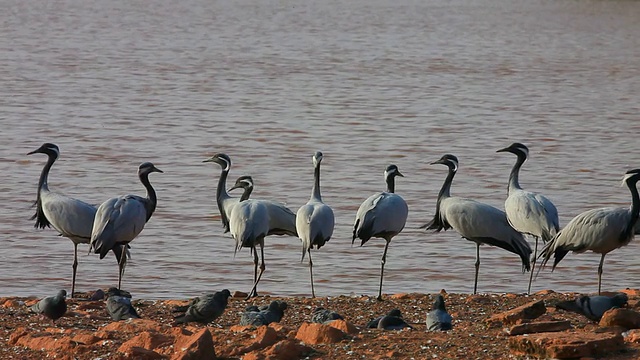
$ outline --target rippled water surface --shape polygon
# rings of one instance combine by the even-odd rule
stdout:
[[[234,161],[229,180],[248,173],[257,181],[253,197],[283,201],[295,211],[309,199],[313,174],[311,154],[318,149],[324,152],[322,187],[325,202],[333,207],[336,217],[335,235],[325,247],[313,253],[317,295],[376,294],[384,240],[374,239],[362,247],[351,246],[351,228],[358,205],[371,194],[384,189],[383,170],[388,163],[396,163],[405,176],[397,181],[397,191],[410,205],[407,228],[390,243],[383,292],[471,292],[473,284],[475,245],[450,231],[431,235],[417,228],[434,214],[437,194],[447,172],[443,165],[428,165],[445,153],[455,153],[462,162],[451,193],[503,207],[508,176],[516,156],[494,152],[516,140],[528,144],[532,154],[519,179],[524,188],[542,192],[556,203],[564,226],[575,214],[598,206],[629,206],[629,190],[618,185],[625,170],[640,167],[640,3],[636,1],[389,1],[384,0],[326,1],[124,1],[66,0],[53,2],[5,0],[0,18],[0,170],[1,295],[45,295],[70,286],[73,245],[53,230],[35,231],[31,219],[38,177],[47,157],[25,154],[47,141],[60,145],[62,155],[50,174],[50,189],[96,204],[116,195],[145,193],[136,176],[137,165],[148,160],[166,172],[150,176],[159,196],[158,209],[132,247],[132,258],[122,286],[142,298],[188,297],[223,288],[248,291],[252,283],[252,258],[247,248],[233,256],[233,239],[222,231],[214,196],[220,167],[202,161],[217,152],[227,152]],[[276,295],[309,295],[308,265],[300,262],[301,242],[292,236],[266,238],[266,271],[258,289]],[[598,254],[569,254],[555,272],[542,271],[533,289],[590,292],[596,291]],[[479,292],[524,292],[528,276],[520,273],[519,257],[499,249],[482,247]],[[637,241],[607,256],[602,285],[609,290],[640,286],[640,264]],[[86,291],[117,284],[117,267],[111,255],[101,261],[81,245],[77,290]]]

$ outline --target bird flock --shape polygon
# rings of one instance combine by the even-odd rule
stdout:
[[[527,290],[529,294],[536,261],[542,259],[538,273],[553,256],[553,270],[569,251],[579,254],[588,250],[602,255],[598,269],[598,294],[601,290],[601,277],[605,255],[618,248],[627,245],[640,230],[637,222],[640,211],[640,199],[636,185],[640,177],[640,169],[628,170],[622,179],[631,193],[631,206],[624,208],[603,208],[588,210],[576,216],[561,230],[558,218],[558,210],[548,198],[540,194],[522,189],[519,183],[519,171],[529,155],[529,149],[519,142],[496,151],[516,154],[517,159],[509,175],[504,211],[479,201],[451,195],[452,182],[459,167],[459,159],[454,155],[446,154],[432,164],[446,165],[448,172],[437,198],[434,217],[421,228],[438,232],[452,229],[463,238],[476,244],[474,295],[477,291],[480,262],[480,245],[491,245],[513,253],[521,259],[522,271],[531,271]],[[146,196],[130,195],[115,196],[96,206],[49,190],[48,178],[51,167],[61,154],[56,144],[46,143],[28,154],[40,153],[49,156],[39,178],[34,219],[36,228],[53,227],[59,234],[74,242],[74,254],[71,297],[74,296],[78,257],[78,244],[89,244],[89,250],[103,258],[110,252],[114,253],[119,267],[118,288],[112,288],[113,306],[125,316],[137,316],[129,312],[127,299],[118,293],[131,248],[130,244],[141,232],[154,213],[158,199],[149,179],[150,173],[164,173],[149,161],[138,166],[138,177],[146,191]],[[301,262],[308,256],[311,296],[315,297],[311,249],[321,249],[331,239],[336,222],[332,208],[323,202],[320,184],[322,152],[313,153],[314,180],[309,201],[294,212],[279,202],[249,198],[254,185],[252,176],[242,175],[228,191],[227,180],[231,167],[231,157],[221,152],[202,162],[219,164],[221,170],[216,191],[216,202],[224,232],[228,232],[235,241],[234,253],[246,247],[250,248],[254,261],[253,285],[247,298],[258,296],[258,284],[266,269],[264,255],[265,238],[272,235],[297,236],[302,242]],[[396,193],[395,179],[403,176],[396,164],[389,164],[384,171],[386,190],[370,195],[358,208],[353,226],[352,245],[359,238],[361,247],[372,238],[383,238],[386,242],[381,259],[378,299],[382,299],[384,269],[391,240],[404,230],[409,211],[406,201]],[[230,295],[227,291],[214,298],[204,298],[184,309],[181,319],[187,321],[194,314],[205,318],[218,317],[217,313],[200,316],[207,302],[225,302]],[[439,298],[428,320],[435,324],[447,323],[448,318],[438,315],[445,309]],[[387,320],[391,324],[400,323],[401,317],[391,314]],[[234,189],[244,189],[241,197],[233,197],[228,193]],[[532,236],[535,242],[533,251],[525,236]],[[538,239],[543,241],[543,248],[538,255]],[[261,309],[253,309],[256,314],[247,317],[259,317]]]

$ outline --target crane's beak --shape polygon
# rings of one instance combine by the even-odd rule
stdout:
[[[397,170],[396,173],[397,176],[404,177],[404,175],[402,173],[401,174],[399,170]]]
[[[232,191],[232,190],[240,188],[242,186],[235,184],[237,185],[235,185],[232,187],[228,189],[228,191]]]
[[[163,171],[159,169],[154,166],[154,169],[153,167],[152,172],[155,172],[164,173]]]
[[[505,148],[503,148],[496,151],[497,152],[509,152],[509,147]]]
[[[443,164],[442,160],[440,159],[431,163],[430,164],[430,165],[439,164]]]

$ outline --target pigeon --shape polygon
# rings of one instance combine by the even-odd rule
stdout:
[[[42,299],[37,303],[31,306],[30,309],[31,311],[36,313],[41,314],[51,319],[54,324],[56,320],[63,316],[66,312],[67,308],[66,301],[66,294],[67,294],[65,290],[60,290],[56,296],[46,297]]]
[[[628,299],[627,295],[623,293],[620,293],[613,296],[581,296],[573,300],[563,301],[556,304],[556,308],[579,313],[594,321],[599,321],[605,312],[613,308],[624,307],[627,303]]]
[[[438,294],[435,301],[433,306],[433,310],[427,313],[426,321],[427,331],[434,331],[438,330],[442,331],[451,330],[452,328],[452,318],[450,314],[446,310],[445,306],[444,297],[440,294]]]
[[[400,330],[406,328],[413,329],[413,327],[404,321],[404,319],[400,316],[391,315],[387,314],[381,318],[378,322],[377,328],[387,330]]]
[[[384,317],[385,316],[380,316],[380,317],[374,319],[368,322],[365,327],[368,328],[378,328],[379,321]],[[402,317],[400,310],[396,309],[392,309],[386,316],[398,317]]]
[[[112,319],[115,321],[125,320],[133,318],[140,318],[140,317],[131,303],[130,294],[122,291],[116,288],[109,288],[107,292],[106,308]]]
[[[330,322],[334,320],[343,320],[344,318],[339,314],[333,311],[325,309],[320,306],[313,311],[311,319],[311,323],[326,323]]]
[[[196,322],[206,324],[211,322],[222,315],[227,306],[228,299],[231,295],[230,291],[226,289],[212,294],[206,295],[202,297],[195,298],[189,305],[177,307],[172,310],[175,312],[182,312],[185,314],[175,316],[175,322],[178,324],[192,322]]]
[[[258,326],[267,325],[273,322],[279,322],[282,318],[284,314],[284,311],[287,307],[286,302],[277,300],[271,302],[266,309],[262,308],[258,308],[255,306],[250,306],[245,309],[241,316],[240,325],[249,325]]]

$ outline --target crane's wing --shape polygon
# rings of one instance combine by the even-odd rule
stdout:
[[[304,260],[305,252],[314,245],[318,248],[322,247],[331,237],[333,233],[335,223],[335,219],[333,211],[329,206],[323,203],[311,201],[299,209],[296,215],[296,227],[298,235],[302,241],[303,247],[302,257]]]
[[[372,237],[383,234],[397,234],[404,228],[408,214],[408,207],[404,199],[395,193],[382,192],[371,196],[362,203],[357,212],[354,227],[352,242],[357,238],[361,239],[363,244]]]
[[[268,235],[284,235],[297,236],[296,225],[296,215],[289,208],[282,204],[274,201],[266,200],[256,200],[265,206],[269,215],[269,231]]]
[[[59,194],[50,192],[43,192],[41,195],[41,203],[44,214],[52,226],[62,235],[69,238],[76,243],[88,243],[91,237],[91,233],[94,219],[96,212],[96,208],[82,201]]]
[[[144,204],[145,199],[134,195],[128,195],[110,199],[101,204],[97,211],[93,226],[91,241],[91,248],[95,253],[99,253],[101,259],[118,243],[127,243],[134,239],[142,230],[146,222],[147,214]]]
[[[557,210],[553,204],[545,197],[539,194],[534,193],[522,190],[518,190],[509,195],[505,202],[505,208],[509,223],[517,230],[523,233],[530,234],[542,238],[544,242],[549,241],[555,235],[559,228]]]

